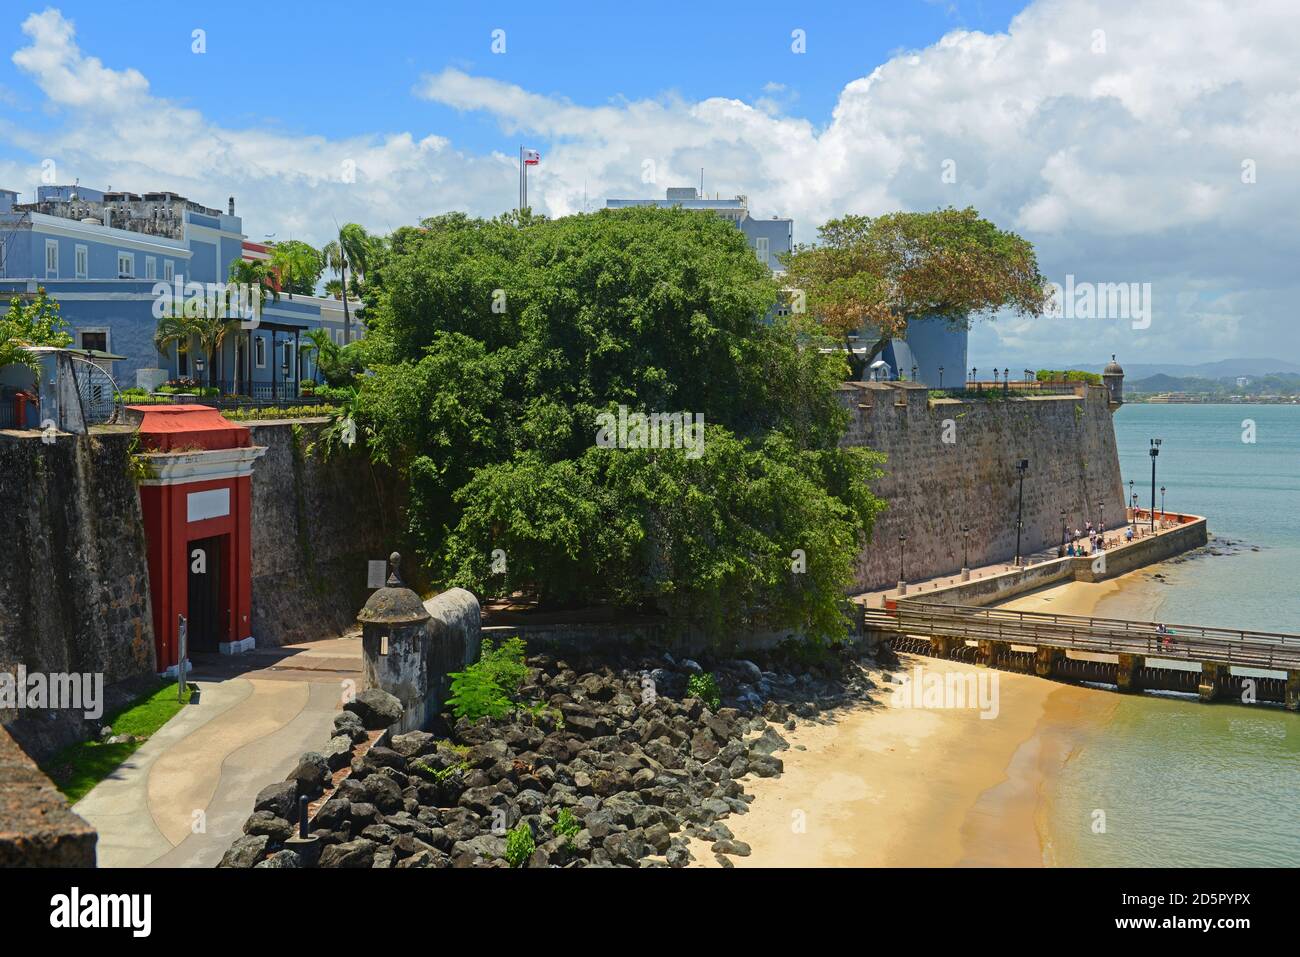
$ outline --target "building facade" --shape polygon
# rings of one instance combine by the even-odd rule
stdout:
[[[770,219],[759,219],[750,214],[747,197],[741,196],[727,199],[702,197],[695,187],[667,188],[665,199],[607,199],[606,208],[624,208],[638,206],[652,206],[662,208],[680,207],[685,209],[706,211],[732,222],[745,236],[756,257],[776,275],[785,273],[781,257],[793,249],[793,219],[774,216]]]
[[[322,327],[340,344],[344,341],[343,303],[330,298],[281,295],[280,300],[264,302],[258,325],[227,338],[209,371],[196,343],[170,347],[165,355],[154,347],[159,295],[228,282],[231,264],[237,260],[269,258],[269,247],[246,242],[232,196],[225,211],[203,206],[175,193],[104,192],[83,186],[39,186],[34,203],[20,203],[16,191],[0,189],[0,299],[34,296],[42,286],[57,303],[74,339],[73,346],[123,356],[103,363],[120,388],[135,386],[154,388],[170,379],[193,378],[206,385],[212,372],[221,389],[262,398],[296,396],[300,379],[317,377],[310,349],[302,349],[306,333]],[[352,338],[357,338],[361,327],[354,321]]]

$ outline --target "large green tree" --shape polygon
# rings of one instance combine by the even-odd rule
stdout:
[[[931,212],[901,212],[875,217],[850,215],[828,221],[820,228],[817,244],[799,246],[787,258],[787,286],[802,290],[807,308],[826,333],[847,346],[850,337],[864,330],[873,342],[864,360],[855,360],[855,375],[884,349],[890,339],[905,336],[909,321],[933,316],[958,327],[1007,309],[1028,316],[1041,313],[1047,304],[1046,281],[1039,271],[1032,244],[1014,233],[1002,230],[969,208],[946,208]]]
[[[410,531],[436,577],[488,596],[523,591],[551,604],[602,603],[672,612],[717,627],[719,635],[758,625],[799,628],[827,636],[843,630],[839,604],[880,504],[868,491],[880,457],[837,445],[848,418],[835,396],[846,369],[842,355],[799,346],[804,336],[785,319],[769,319],[779,288],[732,226],[714,217],[681,210],[627,209],[550,221],[524,213],[486,222],[450,214],[393,235],[382,266],[368,281],[374,305],[363,345],[372,374],[359,379],[355,412],[374,457],[400,467],[411,477]],[[702,448],[618,448],[598,444],[599,416],[622,405],[632,412],[700,414],[705,423]]]

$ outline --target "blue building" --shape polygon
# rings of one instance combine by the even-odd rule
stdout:
[[[747,198],[743,196],[726,199],[701,197],[695,187],[667,188],[665,199],[607,199],[606,208],[623,208],[637,206],[674,207],[711,212],[734,223],[743,233],[758,259],[778,276],[785,272],[780,257],[793,249],[793,220],[786,218],[759,219],[750,215]]]
[[[188,286],[227,283],[233,261],[268,257],[267,247],[246,242],[232,196],[225,211],[202,206],[174,193],[105,192],[82,186],[39,186],[35,203],[20,203],[17,192],[0,189],[0,299],[34,296],[40,286],[58,303],[77,347],[125,357],[102,361],[120,388],[139,385],[151,389],[173,378],[195,378],[207,384],[206,359],[194,343],[175,346],[162,355],[154,347],[159,290],[183,290]],[[229,337],[212,361],[222,390],[262,398],[296,396],[300,379],[316,377],[310,349],[302,350],[305,333],[324,327],[336,342],[344,342],[343,302],[328,298],[284,295],[263,305],[259,325]]]
[[[909,320],[905,337],[890,340],[874,362],[884,362],[884,367],[866,368],[863,379],[914,380],[933,388],[962,388],[967,377],[968,329],[934,317]],[[864,352],[874,343],[874,332],[866,330],[853,345],[855,349]]]

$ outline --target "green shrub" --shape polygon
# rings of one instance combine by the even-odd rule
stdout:
[[[720,692],[715,678],[711,673],[705,672],[704,673],[691,675],[687,682],[687,695],[701,700],[713,710],[717,710],[720,705]]]
[[[581,825],[568,807],[561,809],[557,817],[553,830],[555,836],[564,838],[564,846],[571,851],[575,848],[575,837],[581,829]]]
[[[528,669],[524,660],[525,645],[522,639],[517,637],[506,640],[499,648],[494,648],[490,640],[483,640],[479,661],[467,667],[465,671],[451,674],[451,693],[446,704],[458,718],[477,720],[482,717],[505,717],[514,707],[513,696],[526,676]]]
[[[530,828],[526,823],[520,822],[507,836],[505,856],[511,867],[516,868],[523,867],[531,857],[535,850],[535,842]]]

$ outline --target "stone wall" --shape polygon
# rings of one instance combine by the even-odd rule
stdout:
[[[400,486],[386,469],[371,466],[365,454],[338,454],[327,460],[316,442],[326,424],[323,419],[297,422],[249,423],[253,443],[268,450],[252,469],[252,633],[259,647],[278,646],[305,640],[341,635],[355,627],[356,613],[368,599],[367,561],[385,559],[400,541]]]
[[[1024,484],[1023,555],[1060,543],[1060,510],[1065,509],[1070,527],[1098,520],[1098,503],[1102,501],[1110,528],[1123,523],[1124,498],[1113,426],[1104,387],[1086,387],[1083,395],[1046,396],[988,401],[929,400],[925,387],[906,383],[847,383],[838,394],[853,416],[844,444],[870,447],[886,454],[885,474],[873,489],[889,506],[878,519],[872,541],[862,551],[856,572],[856,592],[892,587],[899,579],[899,535],[907,535],[903,558],[904,577],[911,580],[952,573],[962,568],[962,524],[970,525],[969,562],[972,567],[1010,559],[1015,554],[1018,483],[1015,464],[1023,458],[1031,463]]]
[[[13,672],[20,663],[31,672],[100,673],[107,688],[153,680],[155,658],[145,540],[137,491],[128,471],[132,433],[123,429],[86,436],[60,435],[51,443],[42,442],[39,433],[0,432],[0,538],[7,565],[0,577],[0,671]],[[0,719],[31,754],[42,754],[81,736],[80,715],[0,711]],[[106,694],[110,706],[117,696]]]
[[[71,812],[66,801],[49,780],[13,740],[4,728],[0,728],[0,868],[25,867],[95,867],[97,834],[82,818]]]

